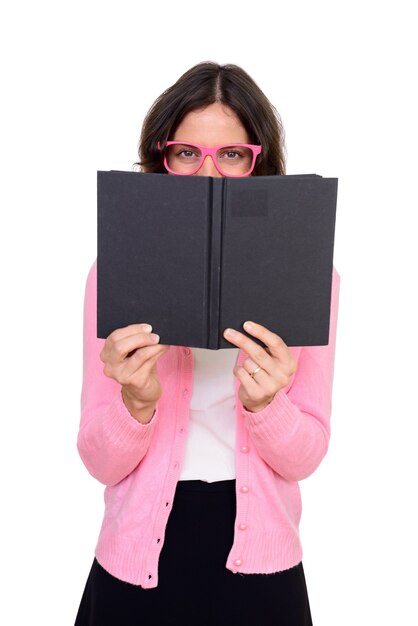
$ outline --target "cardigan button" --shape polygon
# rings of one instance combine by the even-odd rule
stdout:
[[[242,565],[242,561],[241,559],[237,559],[234,561],[234,565],[239,567],[240,566]]]
[[[248,493],[249,489],[247,486],[242,486],[240,489],[241,492],[244,493]]]
[[[183,391],[183,397],[187,397],[189,392],[189,391],[186,387]]]
[[[239,525],[239,529],[242,530],[242,531],[247,529],[247,525],[242,523],[242,524]]]
[[[241,448],[241,452],[244,453],[248,453],[249,451],[249,447],[247,446],[242,446]]]
[[[187,356],[189,356],[191,354],[191,350],[189,348],[185,348],[184,350],[184,354]]]

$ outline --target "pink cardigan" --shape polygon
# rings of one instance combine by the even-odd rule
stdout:
[[[105,513],[96,550],[96,558],[107,571],[119,579],[147,588],[157,587],[159,558],[180,472],[188,430],[189,406],[193,381],[193,356],[190,348],[174,346],[158,360],[157,367],[163,390],[151,423],[144,425],[132,418],[122,401],[120,384],[104,375],[102,362],[98,356],[105,340],[96,338],[96,298],[97,272],[95,262],[88,275],[84,308],[84,366],[78,451],[89,472],[105,485]],[[327,451],[330,433],[330,420],[339,284],[339,276],[334,268],[329,346],[290,348],[299,366],[287,388],[277,393],[270,405],[255,414],[245,410],[238,397],[239,382],[236,378],[236,498],[237,510],[233,543],[225,565],[233,573],[273,573],[296,565],[302,560],[302,549],[298,530],[301,514],[301,501],[298,481],[307,477],[317,468]],[[241,364],[248,356],[240,349],[237,362]]]

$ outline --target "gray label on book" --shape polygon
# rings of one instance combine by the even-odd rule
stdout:
[[[263,189],[246,189],[245,191],[241,190],[230,190],[231,214],[232,217],[258,217],[261,215],[267,215],[268,213],[267,191]]]

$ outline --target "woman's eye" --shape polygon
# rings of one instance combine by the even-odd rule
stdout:
[[[179,156],[187,158],[190,158],[194,156],[194,152],[190,150],[184,150],[180,152],[179,151]]]
[[[224,158],[226,158],[229,160],[235,160],[239,159],[242,155],[239,152],[235,151],[227,151],[223,153],[220,155]]]

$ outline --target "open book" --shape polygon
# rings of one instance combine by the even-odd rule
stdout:
[[[160,337],[160,343],[214,349],[236,347],[222,337],[227,326],[245,333],[242,326],[247,319],[261,324],[279,335],[290,346],[326,345],[328,340],[337,189],[337,179],[311,175],[222,178],[100,170],[97,174],[98,192],[98,248],[97,259],[98,283],[97,335],[105,339],[113,330],[135,323],[149,323]]]

